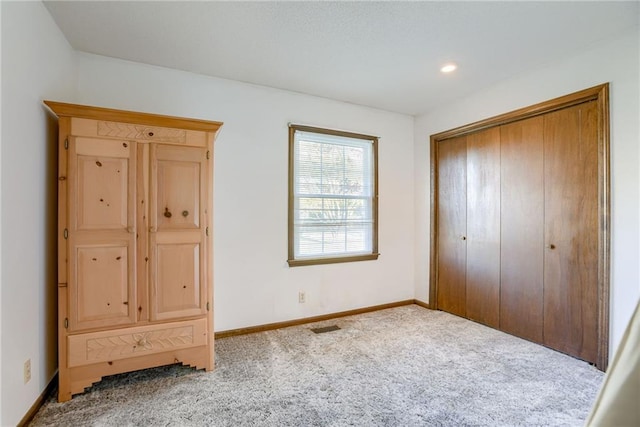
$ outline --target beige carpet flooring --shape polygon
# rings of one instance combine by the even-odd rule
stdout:
[[[586,363],[557,352],[449,314],[411,305],[311,324],[219,340],[216,344],[216,370],[208,373],[176,365],[109,377],[62,405],[50,397],[33,420],[31,425],[90,426],[582,426],[603,380],[603,373]],[[341,330],[315,335],[310,328],[336,324]]]

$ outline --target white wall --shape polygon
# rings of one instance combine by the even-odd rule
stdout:
[[[0,193],[0,310],[2,307],[2,278],[2,229],[1,225],[2,213],[2,198]],[[2,421],[2,384],[1,380],[2,372],[2,339],[3,335],[2,328],[2,316],[0,312],[0,424]],[[0,143],[0,189],[2,184],[2,154],[2,144]],[[2,106],[0,101],[0,142],[1,142],[2,138],[1,132],[2,128]],[[0,4],[0,30],[2,26],[2,7]],[[0,55],[0,70],[2,70],[2,55]],[[0,99],[2,99],[2,86],[0,83]],[[0,37],[0,42],[1,44],[2,37]]]
[[[611,223],[612,227],[611,246],[611,353],[616,348],[640,295],[640,273],[638,269],[640,232],[640,211],[638,194],[640,189],[640,142],[639,33],[637,28],[624,37],[602,43],[584,52],[538,69],[479,92],[469,97],[418,117],[415,123],[415,150],[414,154],[416,223],[416,261],[415,286],[416,298],[428,301],[429,263],[429,224],[430,164],[429,137],[433,134],[610,81],[611,145]]]
[[[25,414],[52,378],[57,368],[56,327],[55,220],[57,175],[56,150],[56,122],[46,111],[41,99],[72,100],[76,78],[75,54],[41,2],[1,2],[2,84],[1,228],[2,232],[1,268],[1,378],[0,425],[15,425]],[[31,358],[32,379],[28,384],[23,384],[23,363]]]
[[[79,54],[78,94],[80,103],[117,108],[221,121],[225,123],[216,142],[214,170],[214,290],[215,330],[219,331],[294,319],[414,298],[413,258],[413,118],[325,99],[87,54]],[[379,240],[380,258],[376,261],[289,268],[287,264],[288,122],[306,124],[379,136]],[[298,293],[306,291],[306,304],[298,304]]]

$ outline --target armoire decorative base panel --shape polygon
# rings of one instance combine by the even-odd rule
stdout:
[[[44,101],[59,117],[58,230],[59,378],[59,401],[66,401],[105,376],[169,364],[180,363],[200,369],[212,370],[214,366],[213,334],[212,225],[213,142],[222,123]]]

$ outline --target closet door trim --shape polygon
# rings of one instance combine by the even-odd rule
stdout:
[[[609,105],[609,82],[600,85],[510,112],[435,134],[430,136],[430,155],[431,216],[429,307],[437,310],[438,256],[438,220],[437,216],[438,208],[438,164],[437,151],[438,143],[445,140],[466,135],[470,133],[503,125],[591,101],[597,101],[598,127],[598,215],[599,219],[598,244],[598,281],[597,285],[598,299],[598,354],[596,365],[601,370],[606,370],[608,364],[609,342],[610,270],[610,158]]]

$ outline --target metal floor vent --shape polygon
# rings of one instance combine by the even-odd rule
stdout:
[[[311,328],[311,331],[317,334],[325,333],[334,331],[342,329],[335,325],[333,325],[331,326],[316,328]]]

